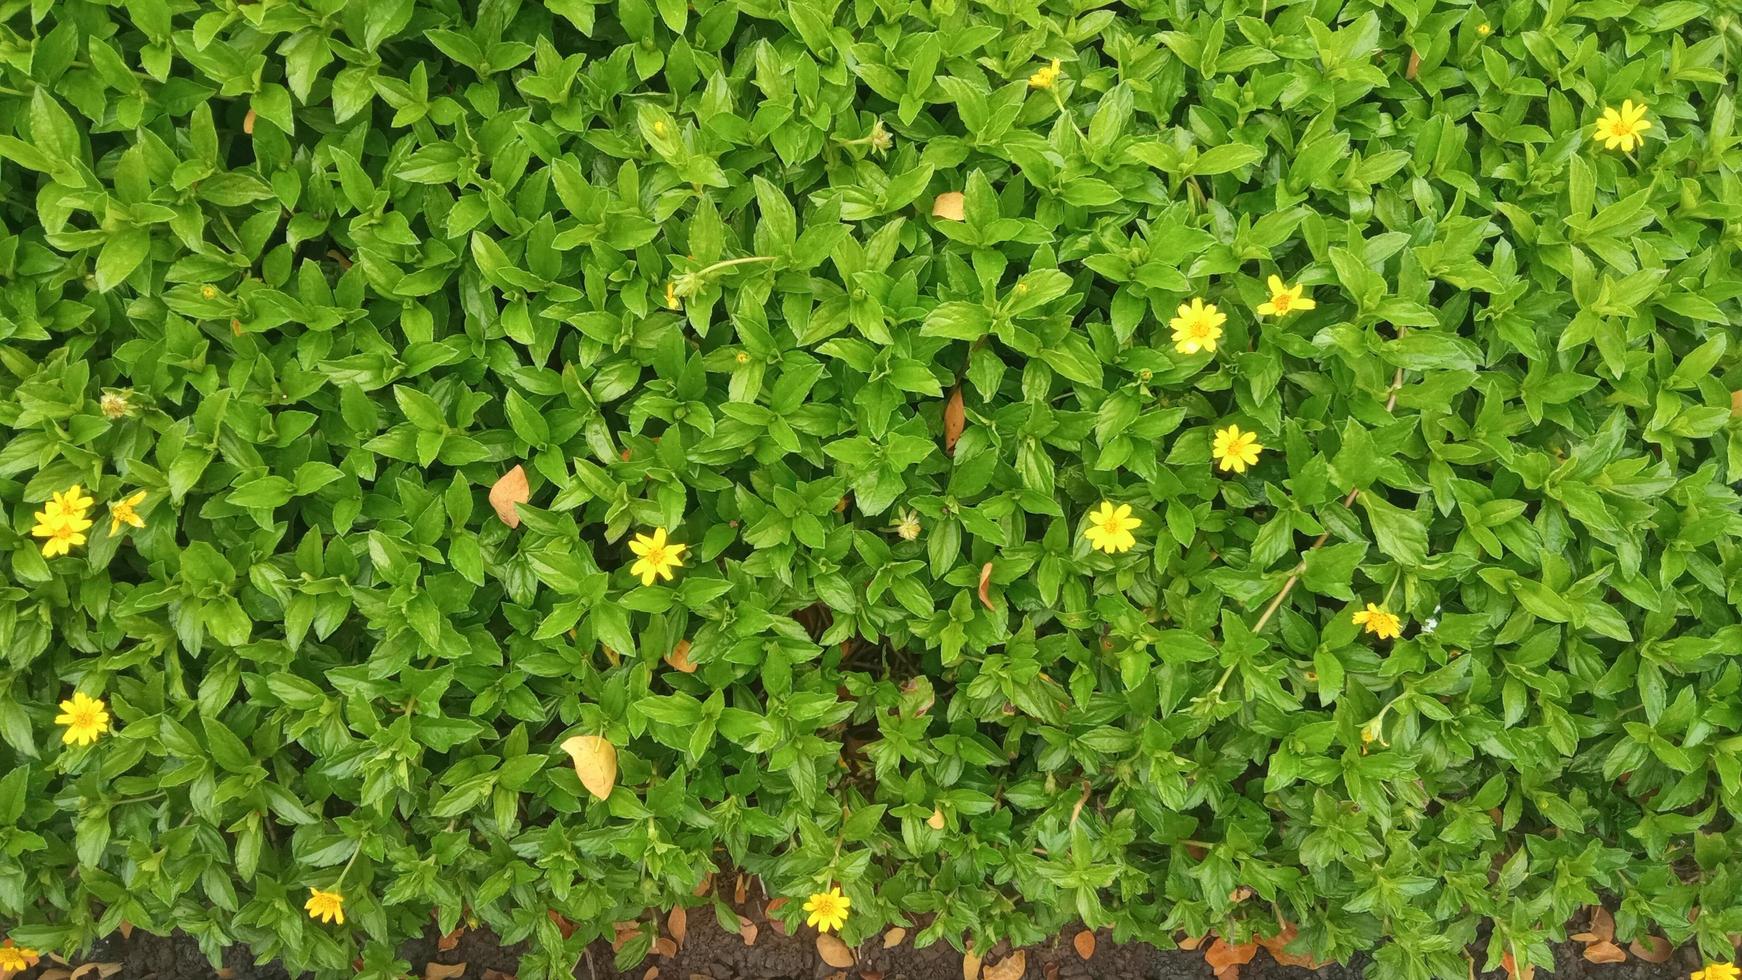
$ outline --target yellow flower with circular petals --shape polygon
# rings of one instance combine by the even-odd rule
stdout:
[[[807,925],[817,928],[820,932],[839,931],[846,921],[851,904],[850,899],[843,895],[837,886],[826,891],[811,895],[804,905],[804,911],[808,912]]]

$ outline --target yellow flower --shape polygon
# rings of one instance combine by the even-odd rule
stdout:
[[[1256,464],[1263,447],[1257,440],[1256,432],[1243,431],[1235,424],[1216,432],[1212,449],[1213,455],[1221,470],[1244,473],[1248,467]]]
[[[1652,123],[1644,118],[1647,108],[1644,103],[1636,104],[1629,100],[1625,100],[1619,112],[1612,107],[1606,107],[1600,120],[1596,123],[1594,133],[1596,139],[1603,141],[1607,149],[1620,149],[1624,152],[1631,152],[1637,143],[1643,144],[1643,133],[1653,127]]]
[[[111,536],[115,535],[123,524],[142,529],[146,522],[136,513],[135,507],[143,501],[147,495],[147,491],[142,490],[123,500],[110,503],[111,521]]]
[[[217,289],[210,285],[204,285],[201,290],[202,299],[210,300],[215,299],[218,294]]]
[[[1704,970],[1694,971],[1691,975],[1691,980],[1738,980],[1742,975],[1742,969],[1729,962],[1708,962]]]
[[[55,723],[67,727],[62,737],[65,744],[82,746],[94,744],[102,734],[110,730],[110,716],[102,699],[92,698],[81,692],[75,692],[70,700],[60,701],[61,714],[54,719]]]
[[[1303,297],[1304,285],[1287,286],[1277,275],[1270,275],[1268,279],[1268,287],[1271,293],[1270,300],[1258,306],[1257,313],[1266,316],[1282,316],[1295,311],[1304,311],[1314,309],[1317,303],[1311,299]]]
[[[915,511],[908,509],[903,512],[891,527],[903,541],[912,541],[917,540],[921,533],[922,527],[919,516]]]
[[[125,394],[110,392],[106,392],[100,398],[99,404],[100,410],[105,417],[111,420],[118,420],[127,416],[132,409],[129,400]]]
[[[1051,89],[1061,73],[1061,66],[1060,59],[1051,59],[1050,65],[1041,68],[1032,73],[1028,80],[1030,87],[1040,89]]]
[[[335,922],[340,925],[344,925],[343,895],[337,891],[325,891],[310,887],[310,896],[304,907],[311,919],[315,919],[324,923]]]
[[[673,579],[672,568],[682,568],[681,556],[686,549],[686,545],[667,541],[667,531],[662,527],[658,527],[651,536],[639,534],[630,542],[630,548],[640,559],[631,567],[631,573],[640,577],[644,586],[653,585],[657,576],[669,581]]]
[[[1177,352],[1191,356],[1201,350],[1213,353],[1223,332],[1221,326],[1226,320],[1226,316],[1220,312],[1214,304],[1205,304],[1200,298],[1194,298],[1189,305],[1182,304],[1178,309],[1178,315],[1170,320]]]
[[[1492,28],[1490,24],[1486,22],[1479,24],[1476,29],[1478,34],[1482,37],[1488,37],[1492,32]]]
[[[812,894],[803,907],[806,912],[810,913],[807,919],[807,925],[817,928],[821,932],[826,932],[832,929],[839,931],[846,921],[851,904],[850,899],[843,895],[837,886],[828,891]]]
[[[669,281],[665,287],[664,295],[667,308],[675,311],[681,307],[681,302],[675,291],[675,282]]]
[[[16,945],[13,940],[7,939],[0,943],[0,973],[18,973],[33,966],[38,962],[40,955],[36,949]]]
[[[31,532],[33,536],[45,539],[41,546],[42,555],[47,558],[68,554],[72,548],[87,543],[86,533],[93,523],[85,516],[93,502],[91,498],[82,496],[82,489],[75,484],[70,490],[53,494],[53,499],[34,515],[36,523]]]
[[[1355,611],[1352,615],[1352,623],[1365,627],[1365,631],[1376,635],[1381,639],[1395,638],[1401,636],[1401,622],[1398,616],[1379,605],[1368,603],[1365,609]]]
[[[1109,501],[1103,501],[1098,511],[1089,513],[1090,524],[1084,531],[1084,536],[1090,540],[1092,546],[1109,554],[1131,550],[1135,544],[1135,538],[1131,532],[1142,525],[1141,519],[1132,516],[1132,509],[1129,504],[1114,505]]]

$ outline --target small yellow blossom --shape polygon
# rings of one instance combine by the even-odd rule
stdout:
[[[324,923],[335,922],[340,925],[344,925],[345,917],[343,908],[344,896],[337,891],[325,891],[310,887],[310,896],[304,907],[311,919],[315,919]]]
[[[681,303],[679,298],[676,293],[676,287],[674,281],[669,281],[665,286],[664,294],[665,304],[668,309],[675,310],[680,309]]]
[[[1109,501],[1103,501],[1098,511],[1089,513],[1090,524],[1084,531],[1084,537],[1089,539],[1093,547],[1109,554],[1127,551],[1135,546],[1135,537],[1131,532],[1142,525],[1142,520],[1132,515],[1132,507],[1126,503],[1116,506]]]
[[[69,554],[72,548],[87,543],[86,532],[93,524],[86,516],[94,502],[92,498],[83,495],[82,488],[76,484],[66,491],[54,493],[50,502],[34,516],[36,523],[31,532],[33,536],[45,539],[41,546],[42,555],[49,558]]]
[[[740,351],[735,354],[735,362],[740,365],[747,365],[751,359],[747,352]]]
[[[39,961],[40,953],[32,948],[17,945],[9,938],[0,943],[0,973],[19,973],[33,966]]]
[[[1264,316],[1282,316],[1291,312],[1312,310],[1316,307],[1316,301],[1303,296],[1304,286],[1300,285],[1289,286],[1278,276],[1270,275],[1267,283],[1271,296],[1270,300],[1258,306],[1256,312]]]
[[[1708,962],[1704,969],[1695,971],[1691,975],[1691,980],[1738,980],[1742,975],[1742,970],[1730,962]]]
[[[1051,60],[1050,65],[1040,68],[1030,75],[1028,82],[1031,88],[1042,89],[1052,89],[1061,72],[1061,61],[1055,58]]]
[[[651,536],[639,534],[630,542],[630,548],[640,558],[631,568],[631,574],[639,576],[644,586],[651,586],[659,576],[668,581],[673,579],[672,569],[683,567],[681,557],[688,545],[668,541],[666,529],[659,526]]]
[[[145,522],[137,513],[135,509],[147,496],[147,491],[141,490],[123,500],[110,503],[111,525],[111,536],[117,534],[123,524],[136,528],[144,528]]]
[[[1223,332],[1221,328],[1227,317],[1213,304],[1206,304],[1199,298],[1194,298],[1189,305],[1183,303],[1178,309],[1178,314],[1170,320],[1177,352],[1187,355],[1196,354],[1201,350],[1213,353]]]
[[[1604,142],[1605,148],[1631,152],[1636,144],[1643,144],[1643,133],[1654,125],[1645,116],[1648,107],[1643,103],[1636,104],[1630,100],[1625,100],[1619,112],[1612,107],[1606,107],[1600,120],[1595,124],[1594,137]]]
[[[1379,605],[1368,603],[1365,609],[1355,611],[1352,615],[1352,623],[1363,626],[1366,632],[1374,634],[1381,639],[1395,638],[1401,636],[1401,622],[1398,616]]]
[[[896,522],[891,525],[891,529],[895,531],[900,538],[910,542],[918,539],[923,529],[918,515],[915,511],[908,509],[901,514]]]
[[[131,406],[129,399],[124,393],[106,392],[100,397],[99,406],[100,410],[105,417],[111,420],[118,420],[130,414]]]
[[[1213,455],[1222,471],[1232,471],[1236,473],[1244,473],[1248,467],[1256,464],[1260,453],[1264,448],[1257,440],[1256,432],[1243,431],[1235,424],[1216,432],[1212,449]]]
[[[71,699],[60,702],[61,714],[54,719],[56,724],[67,727],[62,737],[63,743],[70,745],[93,745],[102,734],[110,730],[110,716],[102,699],[90,697],[82,692],[75,692]]]
[[[218,294],[217,289],[210,285],[204,285],[201,290],[202,299],[210,300],[215,299]]]
[[[1486,22],[1482,22],[1476,29],[1479,36],[1486,38],[1492,33],[1492,28],[1490,24]]]
[[[811,895],[804,905],[804,911],[808,912],[807,925],[817,928],[821,932],[827,932],[832,929],[839,931],[846,921],[851,902],[837,886],[829,890]]]

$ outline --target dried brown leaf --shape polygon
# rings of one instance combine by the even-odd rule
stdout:
[[[1020,980],[1026,974],[1026,950],[1017,950],[994,966],[985,967],[983,975],[984,980]]]
[[[883,949],[890,949],[899,945],[905,940],[907,933],[907,929],[900,927],[893,927],[886,932],[883,938]]]
[[[1673,947],[1665,938],[1653,935],[1646,935],[1633,939],[1628,948],[1633,955],[1646,962],[1654,964],[1660,964],[1668,961],[1673,953]]]
[[[828,933],[820,933],[817,937],[815,944],[818,954],[827,965],[842,969],[854,966],[856,959],[852,950],[840,939]]]
[[[708,872],[692,892],[693,897],[702,897],[707,895],[711,891],[714,878],[713,872]]]
[[[1216,970],[1214,974],[1215,980],[1238,980],[1240,973],[1240,967],[1232,964],[1221,969]]]
[[[1190,951],[1194,951],[1201,947],[1207,936],[1186,936],[1180,940],[1179,947],[1183,950]]]
[[[1608,941],[1600,941],[1586,947],[1583,954],[1585,960],[1592,963],[1620,963],[1626,961],[1627,955],[1624,950],[1612,942]]]
[[[520,527],[521,520],[515,505],[529,501],[530,497],[529,483],[523,466],[516,465],[502,476],[491,488],[488,495],[489,502],[502,522],[512,528]]]
[[[962,959],[962,972],[963,980],[981,980],[982,959],[975,951],[970,943]]]
[[[989,592],[993,567],[993,563],[988,560],[983,566],[980,572],[977,594],[983,605],[990,611],[996,612],[997,608],[992,602]]]
[[[652,954],[668,958],[677,955],[677,944],[668,937],[659,937],[652,943]]]
[[[944,450],[946,454],[952,454],[965,428],[965,409],[961,387],[958,383],[951,391],[944,408],[942,420]]]
[[[1219,971],[1228,966],[1237,966],[1249,963],[1255,955],[1257,944],[1251,941],[1237,945],[1228,944],[1224,939],[1218,938],[1205,951],[1204,958],[1213,970]]]
[[[252,135],[254,131],[257,115],[254,109],[250,108],[246,112],[243,119],[242,127],[245,134]]]
[[[431,962],[425,965],[423,973],[424,980],[454,980],[465,975],[467,964],[463,962],[455,964],[446,964]]]
[[[880,971],[871,971],[867,970],[860,973],[860,980],[884,980],[885,974]]]
[[[649,966],[642,976],[641,980],[657,980],[660,974],[659,966]]]
[[[759,933],[759,927],[748,917],[741,914],[737,917],[739,921],[739,931],[741,938],[746,946],[755,946]]]
[[[1413,49],[1411,49],[1405,74],[1407,80],[1415,80],[1418,76],[1421,59],[1419,52]]]
[[[461,937],[465,931],[465,926],[458,926],[449,933],[439,938],[437,944],[439,951],[446,952],[457,948]]]
[[[943,830],[946,824],[944,815],[942,813],[940,808],[934,807],[934,811],[927,819],[927,825],[935,830]]]
[[[1044,966],[1044,974],[1045,980],[1059,980],[1060,976],[1058,964],[1049,962]]]
[[[1612,916],[1607,909],[1599,905],[1593,907],[1589,929],[1599,942],[1612,942],[1615,934],[1615,924]]]
[[[682,906],[672,908],[669,914],[667,922],[668,930],[679,949],[685,944],[687,933],[687,912]]]
[[[688,653],[692,645],[688,639],[682,639],[665,658],[665,662],[674,669],[684,673],[694,673],[697,667],[689,661]]]
[[[1512,953],[1508,951],[1502,956],[1502,966],[1507,976],[1513,980],[1534,980],[1535,965],[1526,963],[1521,972]]]
[[[932,212],[933,216],[948,220],[961,221],[965,219],[965,198],[962,192],[950,191],[938,194],[934,200]]]
[[[1078,932],[1073,939],[1073,946],[1078,956],[1085,961],[1091,959],[1096,951],[1097,943],[1096,935],[1093,931],[1085,929]]]
[[[517,975],[507,973],[492,968],[488,968],[483,971],[483,980],[517,980]]]
[[[734,903],[741,905],[746,902],[748,891],[748,877],[740,873],[736,878],[734,890]]]

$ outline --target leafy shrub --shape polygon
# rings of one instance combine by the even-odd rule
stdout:
[[[710,869],[745,868],[800,922],[802,897],[838,882],[852,903],[845,939],[920,920],[920,940],[1039,942],[1076,919],[1164,945],[1212,931],[1236,941],[1297,925],[1300,951],[1338,959],[1374,947],[1384,976],[1462,978],[1482,927],[1481,964],[1539,963],[1580,905],[1610,902],[1622,939],[1654,933],[1725,958],[1742,923],[1742,650],[1737,336],[1742,169],[1732,93],[1742,34],[1733,4],[1644,0],[966,4],[957,0],[638,0],[99,3],[9,4],[0,27],[0,550],[0,918],[17,944],[73,951],[128,922],[338,975],[392,976],[395,941],[470,918],[531,947],[522,977],[560,976],[611,922],[686,901],[736,921],[722,893],[690,897]],[[632,571],[656,527],[686,547],[670,581]]]

